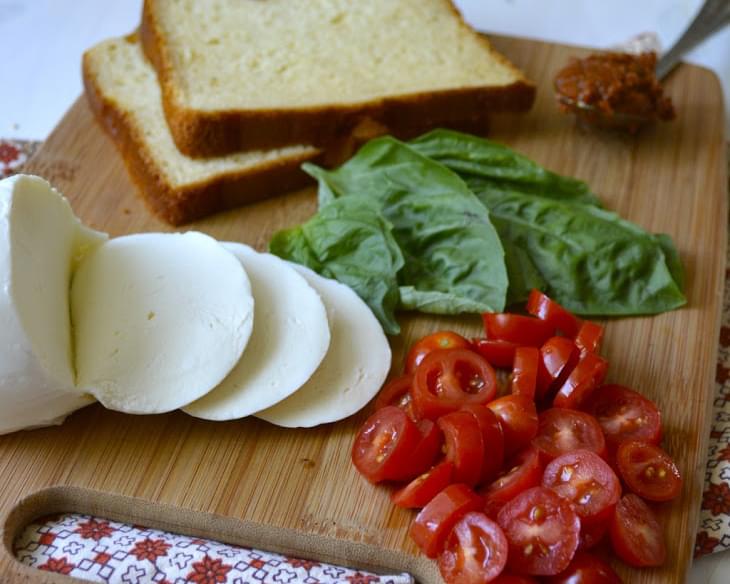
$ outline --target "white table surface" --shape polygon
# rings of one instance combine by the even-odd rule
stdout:
[[[43,140],[81,92],[80,59],[83,51],[98,41],[131,32],[138,24],[142,0],[0,0],[0,137]],[[702,0],[472,0],[455,0],[469,22],[479,30],[586,46],[609,47],[642,32],[651,31],[658,33],[663,47],[669,47],[685,28],[699,8]],[[730,26],[691,52],[687,60],[713,69],[720,79],[725,93],[726,112],[730,112]],[[692,584],[730,584],[730,551],[705,557],[696,562],[688,581]]]

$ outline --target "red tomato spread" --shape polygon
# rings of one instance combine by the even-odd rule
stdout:
[[[670,99],[664,96],[662,89],[655,76],[656,53],[650,52],[637,55],[622,53],[610,53],[594,54],[582,59],[574,59],[556,75],[554,84],[562,111],[575,113],[582,121],[602,126],[621,127],[634,131],[645,122],[657,119],[666,121],[675,118],[675,113]]]

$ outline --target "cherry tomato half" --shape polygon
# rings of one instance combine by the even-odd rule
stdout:
[[[455,524],[468,512],[480,510],[483,504],[483,499],[464,484],[453,484],[448,486],[435,496],[417,515],[410,529],[410,534],[412,538],[427,557],[435,558],[443,549],[446,538]]]
[[[463,411],[471,413],[476,419],[482,432],[484,447],[484,458],[482,468],[482,472],[479,483],[483,484],[488,483],[495,479],[500,471],[504,462],[504,437],[502,428],[498,418],[492,411],[485,406],[477,405],[467,405],[462,408]]]
[[[492,584],[537,584],[537,580],[533,578],[528,576],[517,575],[511,574],[503,573],[490,583]]]
[[[622,584],[622,580],[608,564],[594,555],[579,551],[575,556],[566,570],[557,575],[545,579],[545,584]]]
[[[533,317],[507,313],[486,313],[482,314],[486,335],[489,340],[497,340],[508,341],[523,346],[529,346],[540,347],[548,338],[554,334],[555,330],[550,324],[543,320]]]
[[[672,458],[658,446],[643,441],[626,441],[619,445],[616,456],[617,467],[622,478],[630,490],[645,499],[659,502],[668,501],[675,498],[680,494],[682,486],[682,479],[678,469]]]
[[[404,471],[404,479],[410,480],[429,470],[441,453],[444,442],[444,436],[442,431],[438,425],[430,420],[422,420],[416,423],[421,434],[421,439],[410,454],[408,464],[410,468],[408,472]]]
[[[437,349],[452,349],[456,348],[471,349],[471,343],[464,337],[452,331],[440,331],[425,336],[416,342],[410,349],[406,359],[405,368],[406,373],[414,373],[417,367],[427,354]]]
[[[555,329],[559,330],[568,337],[575,337],[579,330],[581,323],[580,319],[562,306],[537,289],[533,289],[529,296],[527,304],[527,311],[531,314],[547,322]]]
[[[539,485],[542,477],[543,471],[538,451],[532,447],[527,447],[508,460],[505,466],[506,471],[486,488],[482,489],[481,493],[485,498],[485,510],[488,516],[495,517],[502,506],[519,494],[526,490]]]
[[[580,449],[592,451],[602,457],[606,457],[606,446],[604,436],[600,426],[594,417],[584,412],[563,408],[551,408],[540,413],[538,432],[531,444],[538,449],[545,463],[563,454]]]
[[[508,456],[527,445],[538,432],[538,417],[536,407],[532,400],[522,395],[508,395],[490,402],[486,405],[498,418],[504,434],[505,455]]]
[[[423,507],[430,502],[433,497],[448,486],[451,482],[453,471],[453,465],[449,462],[442,462],[414,479],[404,487],[394,492],[391,497],[392,502],[396,505],[405,508],[419,508]]]
[[[538,397],[541,398],[548,394],[552,395],[554,391],[561,387],[578,362],[579,358],[579,352],[573,341],[565,337],[551,337],[540,347],[540,359],[538,371]]]
[[[362,426],[355,439],[352,450],[352,461],[359,472],[369,481],[375,483],[385,480],[407,480],[410,473],[410,456],[421,440],[421,433],[417,425],[401,409],[394,406],[388,406],[373,413]]]
[[[387,406],[396,406],[404,410],[412,420],[417,421],[413,408],[410,390],[412,386],[413,378],[412,374],[406,374],[393,379],[384,386],[380,391],[375,401],[375,410],[381,409]]]
[[[636,495],[630,493],[621,498],[616,507],[614,515],[610,523],[609,530],[612,547],[619,558],[629,565],[637,567],[654,567],[662,565],[666,558],[666,549],[662,529],[651,509]]]
[[[481,512],[469,512],[456,523],[446,540],[444,549],[439,556],[439,569],[446,584],[484,584],[490,582],[502,572],[507,562],[508,544],[503,531],[497,524]]]
[[[558,391],[553,402],[554,407],[575,408],[580,407],[595,389],[604,382],[608,366],[608,362],[594,353],[584,352],[580,357],[577,364]]]
[[[655,444],[659,444],[661,437],[661,420],[660,413],[655,404],[634,390],[618,385],[606,385],[597,389],[587,401],[583,409],[593,415],[597,420],[603,431],[608,443],[616,447],[620,442],[628,440],[640,440]]]
[[[572,502],[577,513],[583,522],[605,521],[609,517],[621,495],[621,487],[617,476],[608,464],[595,453],[585,450],[577,450],[559,456],[546,466],[542,481],[542,486],[551,489],[564,498]]]
[[[417,368],[412,389],[412,395],[415,412],[422,418],[435,419],[450,412],[458,410],[462,406],[468,404],[483,404],[491,400],[496,395],[497,383],[494,369],[478,354],[466,349],[436,349],[427,355]]]
[[[529,399],[534,400],[537,386],[538,364],[540,357],[540,350],[534,347],[520,347],[515,351],[515,355],[511,380],[511,393],[523,395]]]
[[[604,328],[600,325],[591,321],[584,321],[579,330],[575,338],[575,345],[582,351],[587,351],[595,353],[599,352],[603,336]]]
[[[508,368],[512,367],[516,350],[520,345],[507,341],[484,339],[474,339],[472,342],[475,350],[485,358],[493,367],[504,368]]]
[[[443,432],[445,439],[444,449],[447,461],[453,463],[453,482],[463,483],[473,487],[479,482],[482,472],[483,461],[485,457],[482,431],[475,416],[465,411],[457,411],[445,415],[438,419],[437,423]]]
[[[580,520],[570,502],[564,499],[551,490],[541,487],[536,487],[523,492],[506,504],[499,512],[497,522],[502,528],[509,543],[508,563],[512,571],[533,575],[555,575],[566,569],[574,555],[579,544]]]
[[[602,542],[608,530],[609,522],[612,516],[610,516],[604,521],[597,521],[581,525],[581,529],[579,549],[584,550],[590,549]]]

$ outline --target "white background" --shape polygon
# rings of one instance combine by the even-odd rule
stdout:
[[[136,28],[141,10],[141,0],[0,0],[0,137],[10,138],[44,139],[81,91],[80,60],[83,50],[104,38],[126,34]],[[479,30],[598,47],[609,47],[642,32],[657,32],[665,49],[675,41],[699,9],[700,0],[456,0],[468,21]],[[726,111],[730,110],[730,28],[725,29],[691,53],[688,60],[712,68],[721,79],[725,91]],[[730,584],[730,553],[712,555],[699,561],[692,571],[691,584]]]

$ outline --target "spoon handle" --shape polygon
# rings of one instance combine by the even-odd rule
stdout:
[[[660,59],[656,68],[656,75],[658,79],[664,78],[679,62],[682,56],[706,38],[730,22],[730,0],[706,0],[695,18],[679,39]]]

